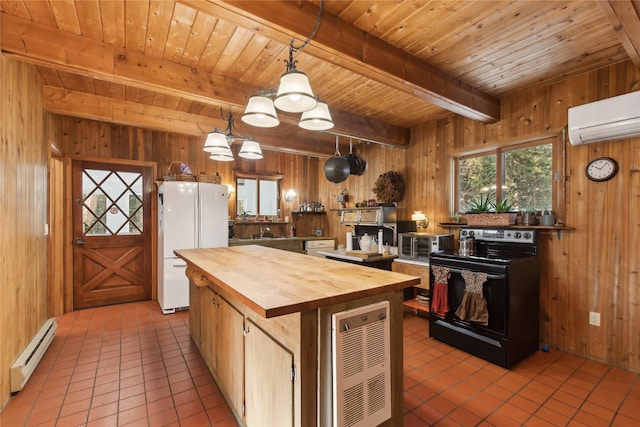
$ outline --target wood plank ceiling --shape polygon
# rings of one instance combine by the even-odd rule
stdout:
[[[121,0],[0,0],[1,47],[5,55],[37,65],[44,82],[45,107],[52,112],[204,137],[213,128],[227,126],[220,113],[231,108],[239,131],[256,137],[265,148],[328,156],[333,155],[335,136],[328,133],[307,131],[297,127],[297,115],[279,113],[281,124],[276,128],[264,129],[247,126],[239,120],[249,97],[262,89],[275,87],[285,68],[290,39],[299,46],[311,33],[322,5],[324,9],[318,30],[308,45],[295,54],[298,70],[308,73],[314,92],[328,103],[336,125],[333,131],[395,145],[407,145],[410,127],[453,112],[488,123],[500,119],[499,99],[583,72],[630,59],[640,68],[640,1],[346,1],[338,0],[286,1]]]

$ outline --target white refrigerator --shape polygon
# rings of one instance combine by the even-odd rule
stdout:
[[[193,182],[172,181],[161,183],[158,193],[158,301],[162,310],[165,314],[188,308],[189,304],[189,283],[185,274],[186,263],[175,255],[174,250],[183,249],[222,247],[228,246],[228,187],[223,185]]]

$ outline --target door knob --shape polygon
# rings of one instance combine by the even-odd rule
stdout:
[[[82,237],[77,237],[75,241],[76,246],[84,246],[86,243],[83,239]]]

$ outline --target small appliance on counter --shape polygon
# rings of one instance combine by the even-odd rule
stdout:
[[[228,220],[228,237],[229,239],[234,238],[234,227],[235,221],[233,220]]]
[[[398,254],[400,258],[413,260],[428,261],[430,253],[447,252],[452,252],[454,248],[454,238],[453,234],[447,234],[433,235],[425,233],[412,232],[406,233],[399,233]]]

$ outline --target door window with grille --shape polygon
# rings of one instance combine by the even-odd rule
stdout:
[[[83,234],[95,236],[104,235],[116,235],[139,234],[143,232],[143,182],[142,173],[90,169],[84,169],[82,180],[83,210]]]

